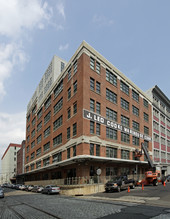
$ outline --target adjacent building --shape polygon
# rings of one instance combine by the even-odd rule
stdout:
[[[17,164],[16,179],[16,183],[19,184],[23,184],[24,182],[24,173],[25,157],[25,140],[23,140],[21,144],[21,148],[18,150],[17,155]]]
[[[147,147],[150,155],[152,158],[152,103],[149,97],[131,81],[92,47],[83,41],[68,63],[61,59],[55,56],[43,76],[35,92],[28,105],[27,112],[25,155],[25,181],[47,180],[72,177],[95,176],[97,172],[103,176],[107,176],[119,174],[130,174],[134,173],[143,174],[148,167],[148,163],[143,155],[140,159],[135,157],[135,149],[140,150],[143,142]]]
[[[10,143],[6,150],[1,159],[1,184],[4,183],[12,183],[16,181],[15,175],[16,177],[17,163],[17,153],[21,146],[20,144]]]
[[[164,94],[158,86],[154,86],[154,87],[150,89],[146,92],[151,99],[152,100],[153,108],[153,137],[152,135],[153,143],[153,160],[158,170],[160,170],[163,175],[167,175],[170,174],[170,101],[166,95]]]

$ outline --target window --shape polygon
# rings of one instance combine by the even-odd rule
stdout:
[[[77,71],[77,59],[74,63],[73,67],[74,71],[74,75]]]
[[[40,168],[41,166],[41,161],[37,161],[36,164],[36,169]]]
[[[42,140],[42,135],[39,135],[37,138],[37,144],[39,144]]]
[[[33,160],[35,156],[35,152],[31,153],[31,160]]]
[[[34,140],[31,144],[31,148],[34,148],[35,146],[35,142]]]
[[[144,112],[144,119],[147,123],[149,120],[149,115],[148,114]]]
[[[42,107],[37,114],[37,120],[41,118],[42,114]]]
[[[70,157],[70,148],[68,148],[67,151],[67,159],[71,158]]]
[[[125,150],[121,150],[121,159],[129,159],[130,157],[130,155],[129,151]]]
[[[90,99],[90,111],[94,112],[95,110],[95,101],[92,99]]]
[[[44,132],[44,138],[48,137],[50,134],[50,125]]]
[[[100,145],[97,144],[96,147],[96,156],[100,156]]]
[[[134,136],[133,137],[133,145],[139,146],[139,138]]]
[[[96,134],[99,135],[100,135],[100,124],[98,123],[96,123]]]
[[[106,108],[106,117],[111,120],[116,121],[117,121],[117,112],[116,112],[113,110],[109,108]]]
[[[67,92],[68,94],[68,99],[72,98],[71,97],[71,87],[70,87]]]
[[[125,126],[129,127],[129,118],[125,117],[126,116],[121,115],[121,124]]]
[[[68,80],[72,79],[71,78],[71,67],[68,71]]]
[[[133,105],[132,107],[132,111],[134,115],[139,116],[139,109]]]
[[[73,85],[73,87],[74,95],[77,91],[77,81],[75,81]]]
[[[129,102],[122,98],[121,99],[121,107],[124,109],[129,111]]]
[[[132,125],[133,129],[139,131],[139,123],[138,122],[132,121]]]
[[[77,112],[77,103],[76,101],[73,105],[73,114],[76,114]]]
[[[29,156],[26,157],[26,161],[28,164],[29,160]]]
[[[61,63],[61,72],[62,72],[65,66],[65,65],[62,61]]]
[[[145,126],[144,127],[144,134],[150,135],[149,134],[149,128]]]
[[[153,110],[153,115],[157,117],[158,119],[159,117],[159,113],[154,107]]]
[[[143,100],[143,104],[147,109],[148,107],[148,101],[144,99]]]
[[[100,63],[98,62],[96,62],[96,71],[99,75],[100,73]]]
[[[95,61],[91,56],[90,58],[90,67],[93,71],[95,68]]]
[[[106,137],[110,139],[117,140],[117,130],[107,127],[106,128]]]
[[[27,142],[28,144],[30,140],[30,136],[28,136],[27,138]]]
[[[159,135],[158,135],[154,133],[153,138],[155,142],[159,142]]]
[[[27,118],[27,122],[31,121],[30,120],[30,115],[28,115]]]
[[[55,163],[53,162],[58,162],[62,161],[62,152],[60,152],[58,153],[53,155],[52,158],[52,162]]]
[[[96,91],[99,95],[101,91],[100,84],[97,80],[96,83]]]
[[[51,117],[51,110],[44,118],[44,125],[48,123]]]
[[[43,166],[46,166],[50,164],[50,158],[49,157],[43,160]]]
[[[46,143],[43,147],[44,152],[48,151],[50,148],[50,142],[49,142],[47,143]]]
[[[125,83],[122,81],[120,81],[120,89],[125,93],[128,95],[129,95],[129,86]]]
[[[139,95],[136,91],[132,90],[132,98],[137,102],[139,102]]]
[[[94,91],[95,89],[95,80],[92,78],[90,78],[90,89]]]
[[[130,138],[129,134],[121,132],[121,141],[126,143],[130,143]]]
[[[38,157],[41,153],[41,148],[40,148],[36,150],[36,157]]]
[[[53,145],[54,147],[62,143],[62,133],[60,134],[56,137],[53,139]]]
[[[106,176],[116,176],[117,174],[117,168],[113,167],[106,167]]]
[[[73,126],[73,136],[76,136],[77,134],[77,123],[74,123]]]
[[[28,154],[29,150],[29,146],[27,146],[27,150],[26,150]]]
[[[54,113],[55,115],[58,111],[59,113],[59,110],[62,108],[63,104],[63,97],[55,104],[54,109]]]
[[[90,155],[94,155],[94,144],[90,143]]]
[[[160,113],[160,118],[163,123],[165,123],[165,116],[161,114]]]
[[[165,139],[161,137],[161,144],[164,145],[165,145]]]
[[[73,157],[76,156],[76,146],[73,146]]]
[[[35,128],[31,133],[31,137],[32,139],[35,135]]]
[[[115,86],[117,86],[117,76],[116,76],[111,72],[107,69],[106,70],[106,80],[108,81]]]
[[[37,126],[37,132],[39,132],[41,130],[42,126],[42,120]]]
[[[114,103],[117,103],[117,95],[115,93],[108,89],[106,89],[106,99]]]
[[[71,117],[71,110],[70,106],[67,110],[67,119],[70,119]]]
[[[30,124],[27,128],[27,132],[31,131],[30,130]]]
[[[70,127],[68,127],[67,130],[67,139],[70,139]]]
[[[115,158],[117,158],[117,148],[106,147],[106,157]]]
[[[60,83],[59,81],[59,83],[55,89],[54,92],[54,98],[55,98],[62,92],[63,88],[63,81],[62,79]]]
[[[94,122],[92,121],[90,121],[90,134],[94,134]]]
[[[51,95],[47,100],[44,105],[44,108],[45,110],[50,106],[51,102]]]
[[[32,121],[32,127],[35,126],[36,119],[35,117]]]
[[[153,121],[153,128],[157,130],[159,130],[159,124],[157,122]]]
[[[144,141],[144,145],[148,150],[149,146],[149,142],[145,140]]]
[[[36,111],[36,106],[34,106],[34,108],[32,110],[32,115],[34,115]]]
[[[31,170],[34,170],[34,166],[36,165],[32,164],[31,165]]]
[[[54,121],[53,126],[53,131],[55,131],[62,125],[63,121],[63,117],[62,114],[59,118]]]
[[[100,110],[101,107],[101,104],[98,102],[96,102],[96,113],[100,114],[101,112],[100,113],[101,108]]]

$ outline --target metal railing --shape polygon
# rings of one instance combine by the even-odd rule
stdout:
[[[100,184],[104,184],[108,181],[110,181],[117,177],[116,175],[112,176],[92,176],[76,177],[72,177],[60,179],[41,180],[37,181],[33,181],[25,182],[25,184],[42,185],[51,185],[68,186],[80,186],[87,185]],[[129,180],[130,179],[135,179],[133,180],[138,181],[144,178],[144,174],[135,174],[133,175],[128,175]]]

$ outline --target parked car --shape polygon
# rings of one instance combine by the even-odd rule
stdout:
[[[3,188],[0,188],[0,198],[4,198],[4,192]]]
[[[120,192],[121,190],[126,189],[129,187],[132,189],[136,188],[135,187],[135,183],[136,184],[134,180],[132,179],[128,179],[128,177],[126,176],[119,176],[121,177],[116,177],[112,179],[113,180],[107,182],[105,185],[105,191],[107,192],[112,191],[116,191]]]
[[[170,182],[170,176],[169,174],[166,178],[167,182]]]
[[[42,194],[59,194],[60,192],[60,187],[52,185],[48,185],[42,190]]]
[[[34,185],[29,185],[27,189],[27,191],[31,191],[34,187]]]
[[[27,186],[26,185],[22,185],[20,188],[20,190],[26,190]]]
[[[39,187],[38,185],[35,185],[31,191],[33,192],[37,192],[37,191]]]
[[[41,193],[44,188],[43,186],[39,186],[37,190],[37,193]]]

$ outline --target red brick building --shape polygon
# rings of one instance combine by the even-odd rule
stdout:
[[[20,184],[24,182],[24,173],[25,157],[25,140],[23,140],[21,144],[21,147],[19,151],[18,149],[17,156],[17,166],[16,177],[16,181],[19,185]]]
[[[134,172],[143,173],[148,166],[143,155],[139,160],[134,156],[135,149],[139,149],[142,142],[146,144],[152,157],[152,111],[151,102],[142,90],[141,90],[124,75],[93,48],[83,41],[81,45],[67,64],[60,61],[62,72],[53,81],[54,65],[53,61],[49,66],[40,83],[29,104],[27,113],[26,136],[25,165],[26,177],[26,181],[35,180],[42,180],[82,176],[92,176],[96,175],[96,170],[100,168],[102,176],[106,176],[124,173],[130,174]],[[42,86],[44,86],[44,97],[40,99]],[[46,88],[48,84],[47,79],[49,81],[48,92]],[[50,80],[48,75],[52,75]],[[48,71],[49,67],[52,70]]]

